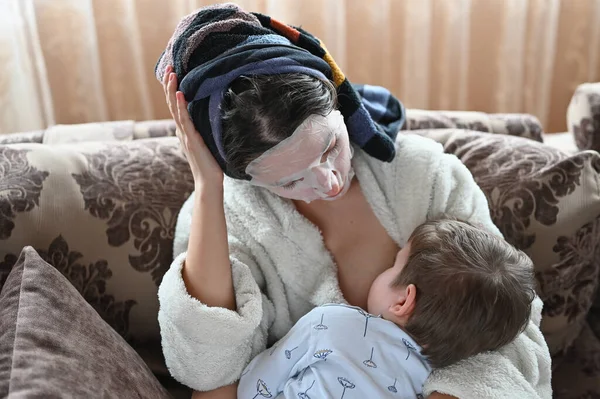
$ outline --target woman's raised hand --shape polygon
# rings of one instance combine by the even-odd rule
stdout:
[[[223,172],[204,142],[200,134],[195,128],[190,117],[187,107],[187,102],[182,92],[177,91],[177,78],[171,66],[168,66],[163,77],[163,86],[168,106],[171,114],[176,124],[176,134],[180,141],[183,151],[190,166],[193,176],[196,189],[204,188],[208,185],[217,185],[222,189],[223,177]]]

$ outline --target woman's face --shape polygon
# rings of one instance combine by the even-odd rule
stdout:
[[[333,111],[327,116],[311,115],[298,127],[290,137],[278,144],[250,163],[246,169],[246,173],[252,177],[251,184],[264,187],[281,197],[308,202],[320,199],[333,200],[338,198],[346,193],[354,174],[351,165],[353,152],[343,118],[339,111]]]

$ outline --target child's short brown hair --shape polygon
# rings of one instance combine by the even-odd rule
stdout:
[[[516,249],[501,238],[464,222],[453,220],[439,220],[425,223],[417,228],[409,239],[410,253],[405,267],[391,285],[398,287],[413,284],[417,287],[415,308],[405,328],[423,348],[423,353],[434,367],[444,367],[479,353],[496,349],[512,341],[525,327],[528,321],[535,292],[532,261],[522,252]]]

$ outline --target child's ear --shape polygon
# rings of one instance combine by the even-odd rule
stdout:
[[[409,284],[408,286],[400,290],[396,302],[390,308],[390,312],[400,319],[407,319],[411,316],[414,311],[416,300],[416,294],[417,290],[415,284]]]

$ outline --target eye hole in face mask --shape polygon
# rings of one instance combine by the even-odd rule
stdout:
[[[332,150],[327,151],[326,155],[337,154],[338,150],[339,151],[341,144],[338,136],[336,136],[334,146],[330,149]]]
[[[286,184],[287,185],[281,186],[286,190],[293,190],[301,180],[303,180],[304,179],[299,179]]]
[[[334,138],[335,141],[333,147],[329,148],[323,155],[321,159],[321,162],[325,162],[325,161],[328,157],[332,155],[336,155],[339,152],[341,144],[340,143],[339,137],[337,134]]]

